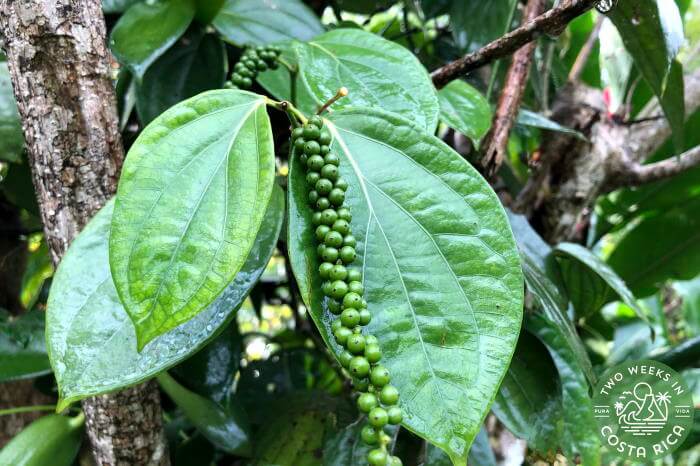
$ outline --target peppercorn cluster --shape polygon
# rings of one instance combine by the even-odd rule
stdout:
[[[281,52],[281,48],[274,46],[260,46],[247,48],[241,56],[239,61],[234,67],[233,73],[230,80],[224,86],[230,88],[251,89],[253,81],[259,73],[271,69],[276,69],[278,66],[278,59]]]
[[[321,290],[327,298],[327,308],[334,315],[340,317],[333,320],[332,329],[335,339],[344,349],[339,358],[341,365],[352,374],[354,385],[360,394],[356,401],[360,412],[367,414],[368,422],[361,431],[361,437],[364,442],[377,447],[368,453],[368,463],[373,466],[402,466],[401,459],[387,454],[387,444],[391,441],[383,428],[389,424],[396,425],[402,422],[402,412],[398,404],[399,392],[390,382],[389,371],[380,364],[382,353],[377,338],[369,334],[363,334],[363,327],[371,321],[371,314],[363,297],[362,272],[349,266],[356,260],[356,239],[352,234],[350,223],[352,218],[350,210],[343,206],[348,183],[339,174],[340,158],[330,150],[331,137],[320,116],[312,116],[305,125],[294,129],[292,135],[295,152],[306,169],[306,178],[309,188],[308,200],[314,211],[312,219],[318,244],[317,253],[321,260],[318,273],[324,280]]]

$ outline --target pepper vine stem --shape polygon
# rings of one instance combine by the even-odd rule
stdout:
[[[57,406],[55,405],[34,405],[28,406],[17,407],[0,410],[0,416],[31,412],[42,411],[55,411]]]
[[[306,124],[308,120],[306,116],[290,102],[285,100],[283,101],[277,101],[270,99],[266,97],[265,100],[267,105],[275,109],[283,112],[287,114],[293,126],[298,126],[301,124]]]
[[[341,87],[334,96],[321,106],[315,114],[320,115],[325,111],[334,103],[338,100],[348,95],[349,91],[346,87]]]

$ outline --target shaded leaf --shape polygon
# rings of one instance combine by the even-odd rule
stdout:
[[[203,29],[197,28],[189,31],[162,56],[149,67],[141,83],[137,86],[136,99],[136,106],[141,122],[147,124],[173,105],[204,91],[222,88],[225,81],[228,65],[224,44],[214,35],[204,33]]]
[[[488,102],[482,94],[462,80],[454,80],[438,92],[440,104],[440,118],[449,126],[470,138],[477,147],[481,139],[487,132],[491,124],[492,113]]]
[[[526,126],[570,134],[580,139],[585,140],[585,136],[581,133],[575,130],[563,126],[547,118],[540,114],[525,109],[521,109],[516,120],[516,123],[523,126]]]
[[[214,26],[226,40],[238,46],[253,45],[263,45],[290,39],[308,40],[323,32],[323,27],[313,11],[299,0],[267,0],[263,2],[256,0],[227,0],[213,21]]]
[[[690,336],[700,336],[700,276],[694,279],[686,282],[677,282],[673,284],[673,288],[682,297],[682,309],[684,320],[686,324],[686,330]]]
[[[189,390],[181,385],[165,372],[158,375],[158,382],[163,390],[178,406],[197,429],[215,446],[228,453],[244,456],[248,456],[251,452],[251,447],[248,421],[245,412],[234,402],[229,402],[224,408],[212,401]]]
[[[73,418],[55,414],[44,416],[33,422],[13,438],[0,452],[0,464],[10,466],[40,466],[44,465],[61,466],[71,466],[78,453],[81,444],[84,419],[83,415]]]
[[[103,12],[107,14],[118,13],[122,13],[128,9],[130,6],[142,0],[102,0],[102,8]]]
[[[488,433],[486,429],[482,426],[471,447],[467,459],[468,466],[496,466],[497,462],[494,454],[489,442]],[[420,466],[452,466],[452,462],[445,452],[429,443],[426,446],[425,460]]]
[[[450,11],[450,22],[455,40],[458,46],[467,51],[474,51],[489,42],[496,39],[509,30],[508,20],[517,0],[494,0],[487,2],[476,0],[463,0],[461,1],[453,1]]]
[[[264,270],[276,244],[284,215],[283,196],[278,187],[270,203],[260,234],[243,267],[229,285],[207,309],[188,322],[159,337],[141,352],[137,352],[135,330],[118,297],[108,268],[108,240],[113,202],[108,203],[73,242],[58,268],[49,296],[46,334],[51,362],[58,384],[61,400],[58,407],[64,408],[74,401],[139,383],[173,366],[201,349],[228,323]]]
[[[606,18],[603,21],[599,35],[600,50],[599,61],[601,79],[603,87],[609,89],[610,101],[608,109],[611,113],[616,113],[624,103],[627,92],[627,87],[630,75],[632,69],[633,59],[626,49],[619,33],[610,20]]]
[[[139,350],[156,337],[189,320],[205,309],[226,286],[241,268],[254,243],[272,192],[275,167],[271,127],[263,96],[236,90],[209,91],[174,106],[151,123],[131,147],[124,164],[116,198],[110,238],[110,264],[114,281],[121,300],[135,326]]]
[[[197,20],[201,23],[206,25],[212,22],[219,12],[223,6],[225,0],[194,0],[196,9],[195,15]]]
[[[19,163],[22,159],[22,154],[24,147],[24,139],[22,131],[21,123],[14,96],[9,70],[6,62],[0,59],[0,161],[5,161]]]
[[[684,341],[673,347],[661,353],[653,353],[647,357],[668,365],[677,371],[696,366],[700,360],[700,336]]]
[[[195,14],[194,6],[190,0],[172,0],[151,3],[147,2],[137,3],[130,7],[114,26],[110,36],[110,47],[116,58],[123,64],[129,67],[138,79],[141,79],[150,65],[176,42],[189,26]]]
[[[349,94],[333,105],[334,109],[364,106],[388,110],[414,121],[417,125],[431,133],[435,130],[438,121],[439,105],[436,91],[425,68],[412,53],[399,45],[373,34],[357,29],[337,29],[321,35],[306,43],[297,42],[293,44],[299,66],[299,76],[308,94],[314,97],[316,105],[310,108],[300,107],[308,113],[314,113],[318,107],[335,95],[342,86],[349,90]]]
[[[362,266],[365,297],[374,316],[367,329],[382,342],[385,364],[403,397],[404,426],[446,450],[457,464],[464,464],[466,453],[479,428],[508,365],[520,327],[522,307],[522,278],[517,251],[497,197],[479,174],[457,154],[433,136],[394,114],[367,109],[334,112],[328,126],[334,138],[331,149],[341,157],[340,172],[350,185],[345,200],[353,215],[352,228],[357,241],[358,263]],[[304,299],[324,339],[337,355],[340,348],[330,335],[330,315],[320,293],[321,283],[306,194],[308,190],[300,164],[294,157],[290,177],[290,212],[288,241],[292,265]]]
[[[40,239],[35,243],[31,245],[22,279],[20,299],[22,306],[26,309],[32,309],[38,298],[42,290],[45,281],[53,275],[54,268],[49,254],[47,242],[40,235]]]
[[[0,383],[25,378],[31,378],[50,373],[51,369],[44,340],[45,315],[43,311],[32,310],[11,321],[9,315],[4,312],[0,313]]]

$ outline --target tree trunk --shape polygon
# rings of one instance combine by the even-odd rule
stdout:
[[[53,260],[56,265],[73,239],[87,222],[115,192],[123,157],[123,151],[118,126],[109,52],[106,47],[105,27],[100,0],[0,0],[0,28],[20,114],[46,237]],[[83,406],[86,413],[88,432],[98,465],[164,465],[169,463],[162,426],[162,417],[157,388],[152,382],[116,394],[85,400]]]

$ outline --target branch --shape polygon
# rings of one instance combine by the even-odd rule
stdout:
[[[509,136],[520,107],[527,83],[530,68],[536,45],[533,41],[522,47],[515,53],[510,67],[507,73],[504,85],[494,117],[492,126],[485,139],[483,147],[481,163],[487,177],[492,177],[498,170],[505,158]],[[523,16],[524,21],[530,21],[538,16],[544,10],[545,4],[544,0],[529,0]]]
[[[557,36],[562,33],[570,21],[594,7],[599,0],[569,0],[562,2],[562,5],[554,8],[537,17],[498,39],[493,41],[482,48],[459,59],[445,65],[432,72],[431,76],[434,84],[439,90],[451,81],[497,59],[511,54],[544,33],[553,36]]]
[[[625,159],[625,162],[617,166],[615,171],[609,174],[610,177],[604,188],[604,192],[609,192],[622,187],[635,187],[672,177],[700,165],[700,146],[696,146],[677,157],[670,158],[659,162],[648,164],[642,164],[630,158]]]

